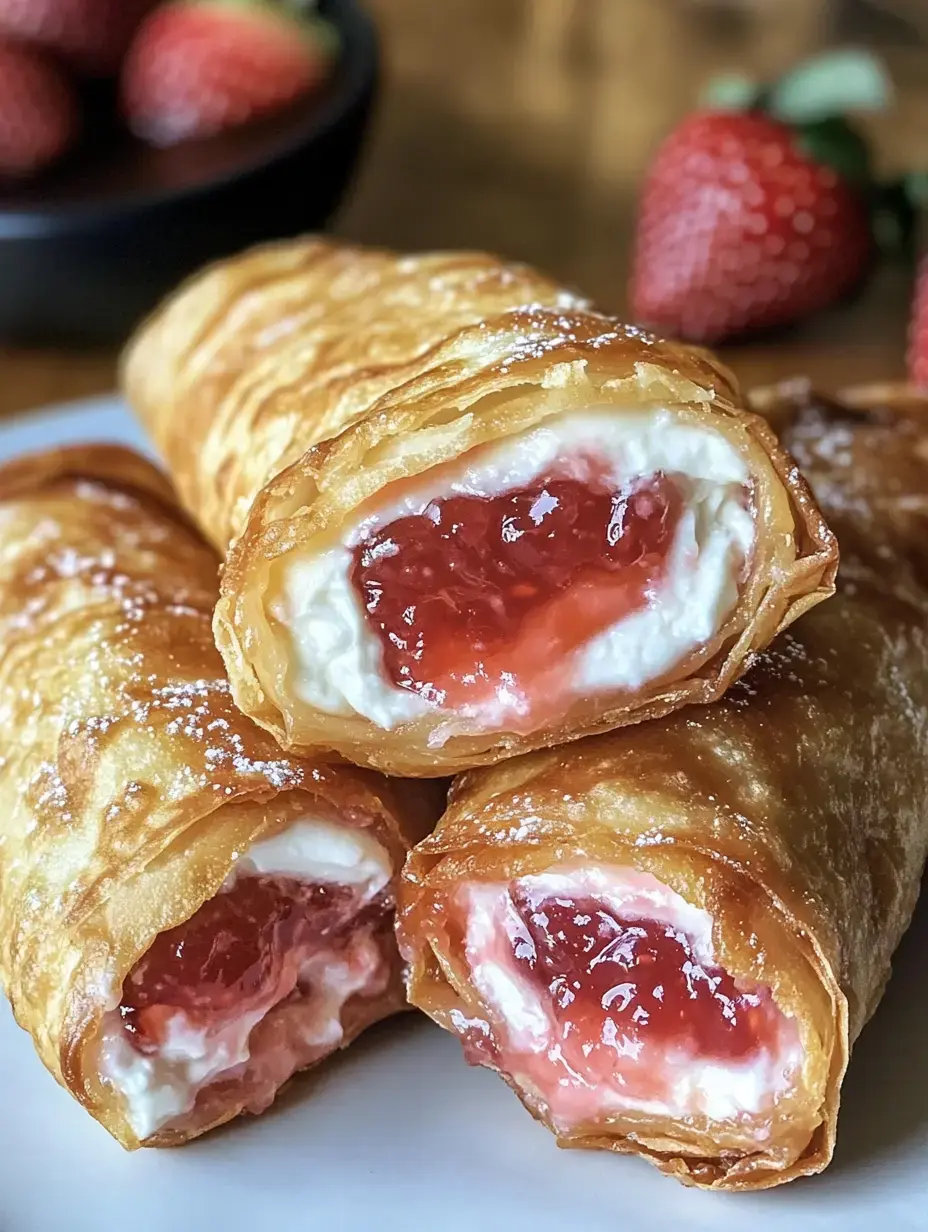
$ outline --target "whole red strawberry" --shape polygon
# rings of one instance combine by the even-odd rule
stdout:
[[[698,113],[684,121],[663,144],[647,176],[640,206],[630,298],[636,319],[675,335],[705,342],[792,323],[839,299],[865,275],[873,249],[868,211],[862,194],[835,170],[806,153],[794,128],[758,112],[737,113],[719,111]]]
[[[316,23],[303,22],[283,0],[175,0],[156,9],[143,24],[131,46],[123,70],[122,89],[124,109],[130,126],[138,135],[160,146],[187,139],[209,135],[279,110],[317,87],[327,74],[329,55]]]
[[[928,257],[922,257],[917,273],[909,327],[907,361],[910,380],[919,388],[923,390],[928,389]]]
[[[81,70],[95,74],[115,72],[142,17],[152,6],[153,0],[0,0],[0,33],[33,43],[64,58]]]
[[[0,176],[22,177],[37,171],[56,160],[67,148],[76,136],[78,125],[78,107],[69,84],[57,66],[37,52],[24,46],[0,39]]]

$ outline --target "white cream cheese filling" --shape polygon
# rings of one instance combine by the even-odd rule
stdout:
[[[534,954],[533,943],[505,885],[470,882],[458,891],[457,902],[466,914],[465,956],[476,988],[494,1026],[483,1033],[494,1035],[500,1063],[537,1107],[545,1109],[562,1133],[582,1123],[598,1123],[631,1110],[674,1120],[703,1116],[719,1122],[762,1113],[790,1088],[801,1071],[803,1052],[795,1022],[784,1015],[776,1047],[758,1046],[748,1058],[730,1062],[693,1055],[683,1049],[657,1050],[646,1038],[608,1038],[608,1017],[601,1042],[616,1048],[616,1069],[613,1081],[603,1083],[601,1074],[584,1073],[576,1064],[576,1048],[567,1057],[561,1046],[561,1033],[548,996],[527,975],[514,954]],[[521,879],[518,884],[533,907],[552,897],[573,901],[595,899],[624,920],[652,920],[669,925],[686,936],[695,959],[704,967],[714,967],[711,915],[694,906],[652,876],[629,869],[592,867],[559,871]],[[649,1099],[633,1092],[622,1072],[630,1065],[641,1064],[653,1090]]]
[[[238,1071],[249,1059],[248,1037],[266,1011],[245,1014],[222,1030],[208,1032],[192,1028],[183,1013],[178,1012],[169,1020],[166,1040],[155,1055],[143,1055],[134,1048],[122,1027],[118,1012],[110,1011],[104,1022],[100,1061],[101,1076],[115,1086],[126,1101],[128,1120],[139,1139],[144,1140],[166,1125],[193,1109],[198,1091],[222,1075]]]
[[[290,989],[272,990],[266,1005],[208,1029],[194,1026],[180,1010],[168,1022],[166,1038],[156,1053],[143,1055],[129,1041],[116,1003],[103,1017],[99,1074],[123,1095],[132,1129],[141,1141],[193,1110],[199,1090],[220,1079],[237,1077],[250,1060],[250,1033]],[[255,843],[241,855],[222,889],[229,889],[237,877],[252,875],[288,876],[302,880],[358,887],[361,903],[371,901],[389,882],[393,871],[389,854],[368,831],[305,817],[272,838]],[[336,1047],[342,1038],[341,1014],[347,999],[367,988],[380,990],[382,961],[376,946],[365,937],[338,952],[313,947],[293,957],[299,970],[298,983],[312,986],[301,1029],[301,1044]]]
[[[382,845],[365,829],[338,825],[317,819],[301,819],[271,838],[254,844],[238,858],[231,877],[250,875],[290,876],[308,882],[319,882],[362,887],[364,901],[371,899],[388,883],[392,875],[390,857]]]
[[[432,500],[463,494],[491,498],[527,485],[557,467],[560,474],[570,475],[572,460],[581,479],[591,458],[618,488],[659,471],[688,477],[689,494],[671,549],[665,576],[643,607],[595,637],[573,655],[573,693],[638,689],[707,642],[737,603],[739,573],[755,542],[754,518],[742,499],[750,477],[745,460],[723,436],[704,427],[682,422],[668,409],[617,415],[595,408],[554,418],[538,428],[462,459],[456,474],[443,470],[440,484],[424,476],[376,514],[346,528],[339,545],[313,557],[294,556],[284,567],[281,593],[271,603],[271,614],[287,628],[292,648],[292,687],[304,702],[335,717],[362,716],[386,731],[422,716],[436,707],[417,693],[393,685],[384,674],[379,636],[370,627],[351,578],[353,549],[376,530],[400,517],[421,514]],[[524,698],[510,693],[467,713],[477,728],[499,729],[510,715],[528,710]]]

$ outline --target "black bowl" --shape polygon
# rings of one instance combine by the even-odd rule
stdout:
[[[340,32],[339,62],[324,91],[270,120],[218,136],[165,149],[151,149],[127,134],[116,122],[115,86],[101,86],[88,101],[87,139],[65,161],[38,179],[0,191],[0,339],[19,342],[120,343],[166,291],[202,264],[260,241],[322,229],[340,202],[358,158],[375,91],[378,62],[376,34],[372,22],[354,0],[324,0],[319,9]]]

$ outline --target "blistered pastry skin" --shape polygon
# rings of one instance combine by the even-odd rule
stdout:
[[[657,1117],[630,1112],[559,1126],[537,1091],[513,1072],[503,1073],[532,1112],[557,1132],[562,1145],[636,1153],[685,1183],[717,1189],[760,1189],[822,1170],[832,1158],[842,1082],[852,1044],[881,999],[894,951],[914,909],[928,844],[924,759],[928,727],[928,533],[928,416],[925,401],[894,390],[855,392],[837,404],[815,397],[801,384],[757,393],[755,402],[782,430],[839,538],[842,554],[837,593],[782,634],[718,703],[460,776],[438,829],[408,859],[401,888],[400,941],[411,967],[410,1000],[464,1039],[471,1056],[493,1066],[501,993],[494,1008],[477,988],[507,987],[481,968],[479,921],[451,907],[466,892],[525,902],[522,886],[558,867],[587,870],[586,876],[648,876],[712,918],[712,963],[749,987],[768,989],[787,1021],[798,1025],[803,1058],[801,1078],[773,1102],[770,1118]]]
[[[665,342],[599,314],[533,270],[481,254],[430,254],[408,257],[307,239],[263,248],[219,265],[189,282],[142,328],[123,359],[126,394],[165,456],[185,504],[226,559],[214,630],[240,707],[292,750],[336,749],[354,762],[411,776],[438,776],[646,719],[719,696],[775,633],[832,591],[836,546],[792,460],[781,451],[767,425],[744,409],[732,376],[704,351]],[[531,726],[460,723],[454,711],[406,707],[388,728],[362,713],[329,713],[299,694],[290,632],[279,616],[289,563],[314,559],[338,543],[365,514],[391,502],[398,485],[442,475],[466,456],[591,410],[615,420],[665,409],[675,422],[722,437],[745,465],[756,536],[737,602],[711,635],[639,688],[580,691],[565,711]]]
[[[4,734],[0,763],[0,977],[19,1024],[31,1034],[42,1061],[63,1086],[127,1148],[140,1145],[117,1089],[100,1079],[100,1023],[119,1003],[124,979],[158,934],[183,923],[220,890],[241,855],[276,851],[275,837],[308,816],[330,825],[362,828],[387,852],[394,869],[427,822],[427,807],[377,774],[288,757],[236,709],[210,632],[218,561],[181,512],[166,481],[149,463],[121,447],[89,446],[27,457],[0,469],[0,704]],[[349,1007],[343,1044],[370,1022],[402,1007],[402,992],[396,971],[381,996]],[[240,1112],[233,1098],[187,1127],[147,1138],[146,1144],[182,1141]]]

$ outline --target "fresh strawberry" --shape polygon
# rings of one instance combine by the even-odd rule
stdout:
[[[209,135],[279,110],[316,88],[326,75],[330,57],[317,22],[306,22],[293,14],[296,6],[283,0],[175,0],[155,10],[143,24],[131,46],[123,70],[122,92],[125,113],[134,132],[158,146]]]
[[[67,80],[56,65],[36,51],[5,40],[0,40],[0,176],[25,176],[39,170],[59,157],[75,138],[78,126],[77,103]]]
[[[714,342],[730,336],[793,323],[839,299],[861,279],[868,267],[872,249],[869,216],[862,195],[833,169],[804,152],[792,127],[759,113],[703,112],[686,119],[666,140],[648,173],[640,206],[631,295],[635,318],[669,333],[700,341]]]
[[[928,256],[921,259],[917,273],[909,327],[908,340],[907,362],[910,379],[919,389],[928,389]]]
[[[116,72],[136,28],[147,10],[152,7],[152,0],[0,0],[0,32],[10,37],[31,42],[62,57],[79,69],[95,74]]]

